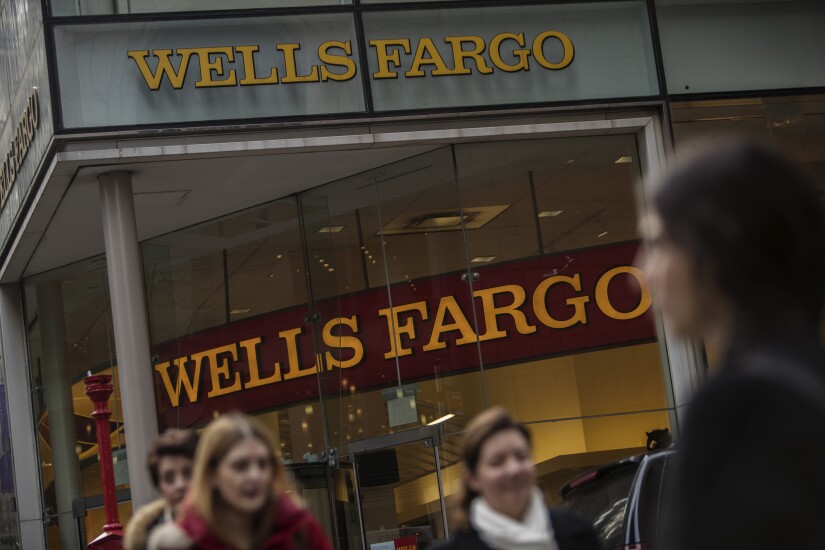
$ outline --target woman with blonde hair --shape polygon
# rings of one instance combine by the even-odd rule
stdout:
[[[464,470],[459,506],[455,511],[451,538],[439,550],[597,550],[600,546],[591,525],[563,510],[549,509],[536,483],[536,468],[533,460],[530,434],[523,425],[513,420],[502,407],[494,407],[480,414],[469,423],[465,432],[461,452]]]
[[[316,520],[289,493],[290,485],[275,452],[275,446],[267,430],[255,420],[240,414],[227,414],[213,421],[201,435],[190,490],[177,523],[158,529],[148,547],[163,550],[191,549],[218,550],[331,550],[331,544]]]

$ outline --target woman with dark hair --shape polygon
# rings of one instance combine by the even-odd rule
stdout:
[[[822,546],[821,519],[825,505],[825,355],[819,334],[825,302],[825,218],[822,201],[812,184],[790,162],[764,146],[745,142],[721,143],[681,165],[668,176],[652,197],[652,211],[643,229],[649,232],[649,247],[644,263],[654,296],[668,324],[680,335],[703,338],[718,357],[712,377],[689,406],[681,435],[679,459],[667,532],[667,549],[810,548]]]
[[[533,459],[530,434],[524,426],[516,422],[500,407],[495,407],[480,414],[469,423],[465,432],[461,450],[464,471],[459,506],[455,511],[450,541],[437,548],[441,550],[598,550],[599,544],[590,524],[562,510],[548,509],[536,484],[536,471]]]
[[[154,485],[162,497],[140,508],[128,523],[124,538],[124,549],[129,550],[143,550],[147,548],[148,539],[155,528],[166,523],[174,521],[181,503],[189,487],[198,440],[196,431],[171,429],[159,436],[150,449],[147,459],[147,465]]]
[[[191,487],[177,523],[163,526],[149,541],[149,550],[332,550],[331,543],[313,516],[290,494],[291,488],[284,469],[276,455],[275,445],[266,429],[252,418],[239,414],[227,414],[211,422],[202,435],[196,458]]]

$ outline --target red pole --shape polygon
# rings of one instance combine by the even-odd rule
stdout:
[[[113,391],[112,379],[111,375],[89,375],[84,380],[86,387],[85,392],[95,406],[91,417],[95,420],[102,482],[106,523],[103,528],[104,533],[88,544],[87,549],[122,550],[123,529],[118,517],[110,435],[109,422],[111,412],[108,408],[108,400]]]

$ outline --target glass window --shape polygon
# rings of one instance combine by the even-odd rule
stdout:
[[[656,12],[668,92],[674,94],[812,87],[825,85],[825,66],[822,62],[822,53],[825,49],[825,4],[818,1],[780,0],[731,0],[723,2],[712,2],[704,0],[656,0]]]
[[[126,445],[113,331],[105,259],[98,257],[25,280],[26,315],[34,404],[41,464],[43,499],[48,512],[47,533],[50,548],[77,549],[84,533],[78,530],[78,523],[73,514],[73,504],[76,499],[102,494],[98,446],[91,401],[85,394],[84,378],[88,373],[112,375],[115,392],[109,400],[111,432],[110,436],[115,464],[115,481],[118,489],[128,487],[128,473],[126,467]],[[93,525],[98,517],[95,512],[89,512]]]
[[[314,357],[311,330],[306,326],[307,302],[306,274],[297,200],[292,196],[146,241],[142,246],[156,384],[160,428],[202,426],[222,411],[241,410],[254,413],[271,429],[286,463],[318,462],[326,444],[315,376],[309,376]],[[294,394],[272,399],[271,384],[299,378]]]
[[[54,0],[50,3],[53,16],[85,16],[119,14],[129,14],[223,10],[237,10],[267,8],[291,8],[308,6],[349,4],[352,0],[235,0],[229,3],[218,0]]]
[[[256,415],[272,428],[284,459],[296,472],[323,461],[332,446],[350,471],[336,479],[335,517],[348,544],[360,546],[349,503],[361,502],[370,542],[416,534],[420,543],[441,539],[445,533],[436,473],[440,472],[448,507],[461,477],[459,440],[466,423],[486,406],[500,404],[531,425],[542,488],[550,496],[580,471],[645,450],[646,432],[671,427],[661,352],[650,307],[649,291],[632,264],[638,245],[634,183],[640,177],[639,154],[633,134],[400,148],[372,162],[373,166],[304,192],[143,242],[143,249],[160,426],[203,426],[216,415],[234,408]],[[443,437],[437,451],[419,441],[400,440],[427,424],[437,424]],[[373,479],[364,469],[385,472],[385,478]],[[375,448],[395,450],[369,456]]]
[[[671,111],[674,136],[677,148],[688,147],[692,144],[723,136],[745,136],[766,139],[795,159],[814,177],[819,187],[825,191],[825,95],[814,94],[802,96],[756,97],[750,98],[679,102],[671,103]]]
[[[651,96],[659,93],[646,5],[642,2],[626,1],[531,5],[461,8],[397,12],[384,10],[363,12],[367,61],[375,110],[380,111],[581,100]]]
[[[354,13],[346,12],[230,18],[195,18],[155,21],[116,21],[82,24],[64,24],[53,27],[63,126],[67,128],[148,125],[168,123],[223,121],[232,126],[242,119],[307,116],[364,112],[366,108],[362,81],[357,77],[359,56]]]

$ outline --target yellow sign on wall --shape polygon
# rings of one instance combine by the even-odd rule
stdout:
[[[153,91],[159,90],[165,79],[173,89],[181,89],[194,81],[194,88],[211,88],[229,86],[250,86],[334,81],[347,81],[355,77],[357,72],[351,41],[324,41],[316,50],[308,51],[299,43],[283,43],[265,46],[278,53],[283,69],[259,63],[262,45],[216,46],[212,47],[140,50],[129,50],[126,55],[134,61],[146,86]],[[442,41],[450,55],[442,54],[433,38],[424,37],[416,41],[409,38],[375,39],[368,41],[377,58],[378,70],[370,74],[374,80],[405,78],[449,76],[528,71],[533,67],[549,70],[560,70],[569,66],[574,58],[574,45],[565,33],[547,29],[531,39],[523,33],[499,33],[487,42],[482,36],[445,36]],[[559,59],[548,59],[544,45],[551,40],[560,43],[562,53]],[[193,61],[199,66],[191,77],[188,70]],[[401,53],[412,57],[408,64],[402,62]],[[302,73],[298,66],[309,66]]]

